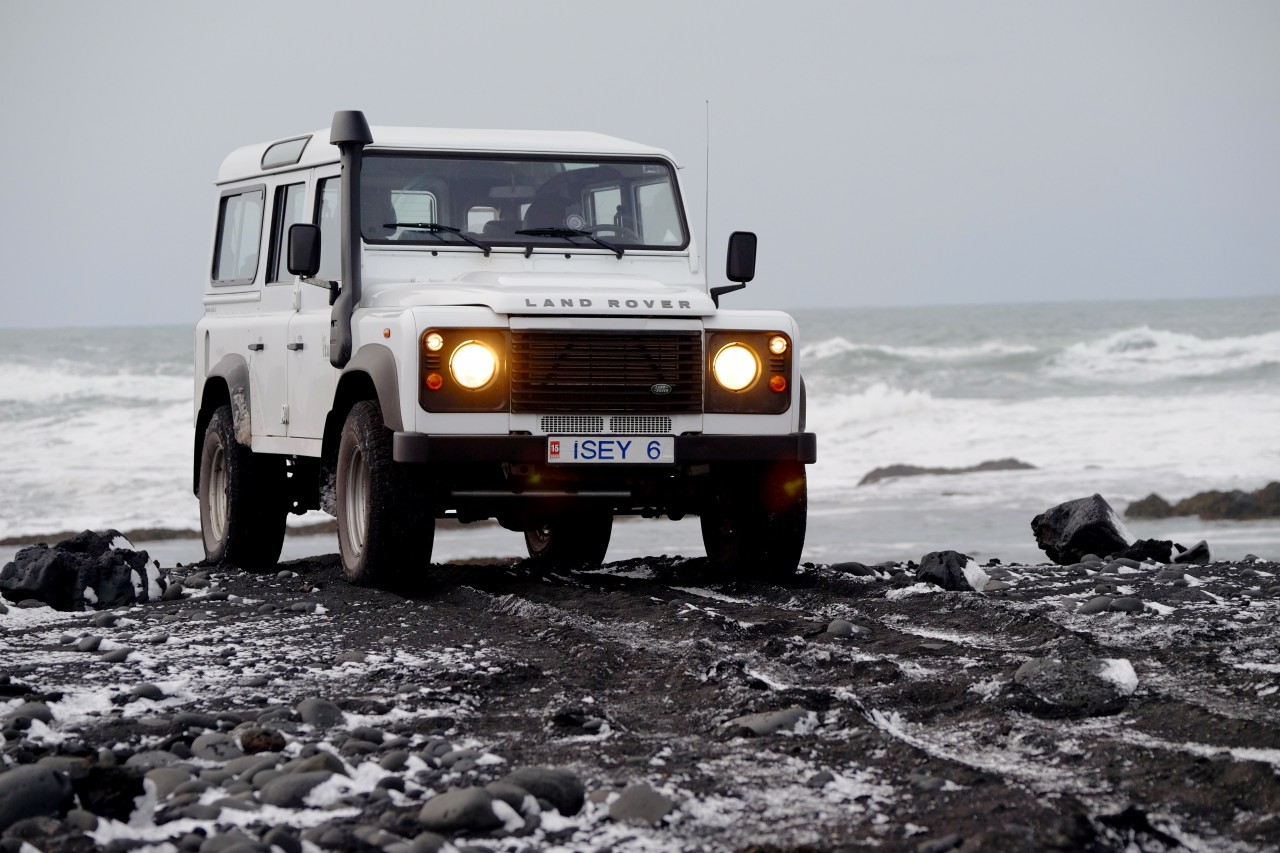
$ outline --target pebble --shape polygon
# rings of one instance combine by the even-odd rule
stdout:
[[[946,853],[962,845],[963,841],[963,837],[955,833],[921,842],[915,846],[915,853]]]
[[[110,612],[104,612],[98,614],[91,620],[91,624],[97,627],[104,628],[114,626],[118,619],[117,614]]]
[[[822,788],[835,781],[835,777],[833,773],[824,770],[809,777],[806,781],[806,786],[812,788]]]
[[[327,700],[317,697],[310,697],[298,703],[295,708],[304,723],[320,728],[329,728],[340,724],[343,720],[343,713],[338,706]]]
[[[1094,587],[1094,592],[1099,595],[1110,595],[1114,596],[1119,591],[1116,585],[1112,583],[1099,583]]]
[[[183,784],[192,780],[192,775],[188,771],[175,767],[161,767],[147,771],[145,777],[153,782],[156,788],[156,794],[158,798],[163,799],[167,797]]]
[[[609,819],[620,822],[659,825],[665,817],[676,808],[676,803],[654,790],[650,786],[641,784],[627,787],[609,807]]]
[[[861,563],[853,561],[830,564],[831,570],[855,576],[874,576],[875,570]]]
[[[45,815],[59,815],[71,805],[73,795],[71,782],[66,776],[50,767],[38,765],[24,765],[0,775],[0,833],[23,818]]]
[[[538,799],[548,801],[562,816],[571,816],[580,812],[585,800],[585,791],[583,783],[577,775],[570,771],[557,768],[530,767],[514,770],[500,781],[515,785],[527,791]]]
[[[1078,612],[1083,615],[1090,615],[1100,613],[1108,610],[1114,599],[1109,595],[1099,595],[1086,602],[1079,607]]]
[[[137,699],[155,700],[157,701],[165,698],[165,694],[161,688],[154,684],[150,683],[141,683],[132,688],[129,695]]]
[[[1110,608],[1112,611],[1123,612],[1141,612],[1144,608],[1143,601],[1139,598],[1135,596],[1126,596],[1116,598],[1111,601]]]
[[[1013,584],[1000,580],[994,580],[994,579],[987,582],[984,586],[983,591],[989,593],[1002,591],[1013,588]]]
[[[192,753],[199,758],[216,761],[224,761],[242,756],[243,752],[237,742],[230,736],[217,732],[206,732],[195,739],[191,746]]]
[[[128,647],[122,647],[104,653],[100,656],[100,660],[107,663],[120,663],[126,661],[130,655],[134,650]]]
[[[259,800],[265,804],[287,808],[300,808],[307,795],[316,787],[331,778],[334,774],[326,769],[317,771],[291,773],[273,779],[266,783],[258,793]]]
[[[344,651],[337,657],[337,663],[364,663],[367,658],[366,653],[358,651]]]
[[[440,832],[485,831],[500,827],[504,824],[493,809],[494,797],[487,791],[477,786],[448,791],[432,798],[425,803],[419,813],[418,820],[427,829]]]
[[[1032,658],[1023,663],[1016,672],[1013,679],[1016,695],[1032,699],[1029,710],[1041,717],[1054,718],[1093,716],[1115,713],[1124,707],[1133,688],[1116,682],[1114,674],[1118,666],[1129,662],[1092,658],[1070,659]]]
[[[1156,581],[1176,581],[1185,579],[1185,571],[1176,569],[1162,569],[1156,573],[1153,579]]]
[[[1173,562],[1177,564],[1187,564],[1204,565],[1212,562],[1211,553],[1208,545],[1205,540],[1200,540],[1188,550],[1173,557]]]
[[[275,730],[253,727],[242,732],[239,737],[239,743],[242,750],[247,754],[253,754],[271,752],[278,752],[284,749],[286,744],[285,737]]]
[[[17,706],[6,714],[5,718],[11,720],[23,719],[30,720],[38,720],[46,724],[51,724],[53,720],[52,712],[44,702],[36,701],[27,701]]]
[[[168,586],[161,595],[161,601],[168,602],[179,600],[183,598],[184,587],[182,583],[175,581]]]
[[[103,638],[96,635],[90,635],[80,639],[76,644],[76,650],[83,652],[92,652],[97,650],[101,643]]]

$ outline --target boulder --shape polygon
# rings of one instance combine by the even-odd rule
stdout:
[[[659,825],[666,816],[676,808],[676,804],[646,784],[628,786],[609,807],[609,816],[613,821],[650,825]]]
[[[449,833],[460,831],[486,831],[500,827],[504,824],[493,809],[494,796],[483,788],[471,787],[462,789],[451,790],[430,799],[422,807],[417,819],[427,830]]]
[[[1123,709],[1137,685],[1137,677],[1129,660],[1091,658],[1071,659],[1039,658],[1026,661],[1016,672],[1013,679],[1013,701],[1016,707],[1044,718],[1074,718],[1115,714]]]
[[[1087,554],[1109,555],[1126,550],[1133,540],[1117,514],[1101,495],[1096,494],[1090,497],[1074,500],[1052,507],[1034,518],[1030,523],[1038,545],[1056,564],[1067,565],[1079,562]]]
[[[101,609],[145,603],[162,594],[166,585],[160,570],[149,563],[147,551],[138,552],[112,546],[121,535],[113,529],[99,532],[86,531],[51,547],[43,543],[20,550],[0,572],[0,594],[14,602],[35,599],[61,611],[77,611],[89,606]]]
[[[937,552],[931,552],[923,556],[915,575],[916,581],[936,584],[946,590],[961,591],[981,590],[989,578],[970,557],[952,550]]]

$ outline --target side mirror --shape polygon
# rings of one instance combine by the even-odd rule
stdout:
[[[753,232],[734,231],[729,238],[726,269],[726,277],[735,284],[710,288],[709,292],[717,309],[721,295],[742,289],[754,278],[755,270],[757,239]]]
[[[290,274],[308,278],[314,277],[320,268],[321,239],[319,227],[308,222],[290,225],[288,236],[287,268]]]
[[[756,234],[752,232],[736,231],[729,236],[726,272],[726,278],[731,281],[744,284],[751,281],[755,275],[757,240]]]

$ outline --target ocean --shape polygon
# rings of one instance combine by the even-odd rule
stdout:
[[[820,562],[918,559],[929,550],[956,549],[975,557],[1027,562],[1044,560],[1030,533],[1031,517],[1059,502],[1100,492],[1120,513],[1132,501],[1155,491],[1171,501],[1208,489],[1257,489],[1280,475],[1280,297],[1224,300],[796,310],[808,396],[808,428],[818,434],[819,462],[810,468],[810,521],[804,559]],[[191,488],[193,331],[186,327],[0,329],[0,539],[39,539],[42,534],[97,527],[198,529],[198,509]],[[1174,539],[1188,545],[1205,538],[1216,557],[1280,559],[1280,521],[1214,522],[1180,518],[1128,524],[1134,536]],[[609,558],[702,553],[697,521],[630,521],[616,525]],[[492,526],[440,532],[436,560],[520,554],[522,538]],[[858,486],[865,473],[882,466],[964,467],[1012,456],[1034,469],[899,478]],[[285,557],[333,552],[332,535],[289,537]],[[199,542],[187,539],[158,547],[170,561],[200,558]],[[290,523],[300,526],[329,518],[314,512]],[[0,561],[9,560],[13,547],[0,548]]]

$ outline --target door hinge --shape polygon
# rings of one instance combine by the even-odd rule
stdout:
[[[288,404],[281,405],[281,424],[288,424],[290,419],[289,416],[289,408]]]

